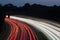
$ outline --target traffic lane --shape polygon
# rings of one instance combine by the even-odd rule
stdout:
[[[12,25],[13,29],[11,31],[10,35],[7,40],[16,40],[17,35],[18,31],[18,28],[16,24],[11,21],[11,19],[7,18],[4,20],[8,22]]]
[[[9,37],[8,40],[16,40],[17,39],[17,35],[20,35],[16,33],[16,30],[19,31],[15,28],[18,27],[17,23],[14,23],[14,21],[8,18],[5,19],[8,22],[10,23],[11,27],[12,27],[11,32]],[[21,27],[19,30],[21,29],[22,31],[21,32],[21,38],[23,34],[23,31]],[[22,38],[19,39],[22,40]],[[12,22],[12,23],[11,23]],[[16,34],[17,34],[17,35]],[[15,36],[14,36],[15,35]]]
[[[17,24],[21,31],[20,34],[21,32],[20,36],[20,40],[24,40],[22,39],[26,40],[23,38],[27,38],[23,36],[27,34],[25,34],[26,32],[23,27],[24,26],[20,26],[22,25],[17,22],[18,21],[12,20],[13,22]]]
[[[55,33],[54,34],[51,31],[49,31],[50,30],[49,28],[47,29],[43,27],[42,29],[41,29],[41,27],[40,27],[42,25],[36,26],[36,23],[37,25],[42,23],[39,23],[38,21],[37,22],[33,20],[30,20],[30,19],[24,19],[25,18],[11,17],[15,19],[17,19],[26,22],[32,25],[33,24],[33,26],[34,26],[40,30],[44,31],[44,34],[46,34],[47,33],[48,34],[48,37],[50,39],[51,36],[51,39],[59,39],[59,37],[56,37]],[[48,30],[48,31],[41,30],[44,28],[45,30]],[[46,25],[44,25],[46,27]],[[46,32],[49,32],[49,33]],[[59,32],[58,33],[59,34]],[[52,36],[52,35],[54,35]],[[27,21],[28,20],[28,21]],[[38,24],[37,23],[38,23]],[[35,25],[34,24],[35,24]],[[50,33],[50,34],[49,34]],[[54,37],[53,36],[54,36]]]
[[[30,27],[24,23],[20,21],[17,21],[17,24],[19,24],[21,27],[24,27],[27,30],[30,37],[30,40],[36,40],[36,39],[33,32]],[[33,35],[31,36],[31,34]],[[15,21],[16,22],[16,21]],[[33,37],[32,37],[33,36]]]
[[[22,40],[23,39],[22,36],[24,37],[24,40],[26,40],[26,31],[23,29],[26,28],[29,34],[30,37],[30,40],[35,40],[35,39],[33,39],[34,38],[34,35],[32,31],[30,28],[27,28],[27,25],[21,22],[18,22],[10,19],[12,19],[6,18],[5,20],[10,23],[10,25],[13,25],[11,27],[13,27],[13,30],[11,30],[11,33],[8,39],[8,40],[15,40],[17,36],[16,35],[17,33],[15,34],[16,30],[17,30],[16,27],[17,27],[17,25],[19,25],[22,30],[22,32],[21,33],[22,35],[21,35],[20,40]],[[23,26],[26,25],[25,27]],[[30,31],[32,32],[30,33]],[[33,38],[32,38],[33,35]],[[16,24],[18,24],[16,25]],[[15,34],[15,36],[14,35]],[[15,23],[14,23],[15,22]],[[21,25],[21,26],[20,26]],[[14,26],[15,26],[15,27]],[[28,26],[29,27],[29,26]],[[16,30],[15,29],[16,29]],[[14,33],[14,34],[13,33]],[[24,33],[24,34],[23,34]]]
[[[17,17],[25,18],[35,20],[36,21],[45,23],[47,26],[49,23],[49,25],[53,25],[53,27],[51,26],[50,27],[58,31],[60,31],[60,23],[55,21],[50,21],[46,19],[40,19],[32,17],[19,15]],[[15,14],[15,16],[16,16],[16,15]],[[46,23],[47,23],[48,24],[46,24]]]
[[[37,18],[29,16],[24,16],[26,15],[22,16],[24,15],[14,15],[18,17],[30,19],[43,22],[53,25],[60,28],[60,23],[52,20],[43,19],[41,18]]]
[[[26,34],[27,36],[25,28],[22,28],[24,27],[15,20],[12,21],[17,24],[21,31],[20,40],[24,40],[22,39],[26,40]]]

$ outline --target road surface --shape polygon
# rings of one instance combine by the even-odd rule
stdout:
[[[11,25],[11,32],[10,35],[8,36],[7,40],[36,40],[36,37],[33,31],[32,31],[32,29],[27,25],[26,24],[20,21],[17,20],[11,19],[10,18],[5,18],[5,21],[8,22]],[[18,37],[17,37],[18,34]],[[19,31],[19,30],[21,30]],[[20,34],[19,34],[20,33]],[[27,34],[28,34],[28,35]],[[19,37],[19,38],[18,37]],[[29,38],[29,39],[28,39]]]
[[[20,17],[10,16],[10,18],[15,19],[15,20],[19,20],[20,21],[26,22],[28,24],[32,25],[34,27],[43,33],[49,38],[49,40],[60,40],[60,28],[59,28],[60,26],[58,27],[58,25],[54,26],[55,24],[53,25],[52,24],[49,24],[41,21],[35,21],[36,20],[26,19],[26,18],[19,18]],[[33,37],[34,37],[34,36]],[[35,39],[35,38],[34,38]]]

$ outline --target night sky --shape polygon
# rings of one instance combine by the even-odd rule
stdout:
[[[37,3],[38,4],[50,6],[55,5],[60,5],[60,0],[0,0],[0,4],[4,5],[5,4],[11,3],[18,6],[22,6],[26,3],[31,3],[29,4]]]

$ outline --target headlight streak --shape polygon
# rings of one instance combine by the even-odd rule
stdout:
[[[60,40],[60,31],[58,27],[54,28],[53,29],[54,26],[46,23],[33,20],[29,19],[21,18],[13,16],[11,16],[11,18],[19,20],[27,23],[33,26],[44,33],[50,40]]]

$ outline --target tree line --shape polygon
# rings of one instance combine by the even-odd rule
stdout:
[[[7,4],[3,6],[0,4],[0,10],[2,10],[3,10],[4,14],[15,15],[24,15],[37,17],[42,18],[49,19],[53,19],[59,21],[60,21],[59,17],[60,19],[60,6],[55,6],[57,5],[51,6],[42,5],[38,4],[34,4],[30,5],[31,4],[27,3],[23,6],[21,7],[14,6],[13,4]],[[0,11],[0,12],[1,12],[2,11]]]
[[[25,15],[35,17],[43,18],[48,19],[52,19],[56,21],[60,21],[60,6],[55,6],[57,5],[51,6],[47,6],[38,4],[34,4],[30,5],[31,4],[27,3],[25,5],[21,7],[22,6],[19,7],[15,6],[12,4],[7,4],[2,6],[2,4],[0,4],[0,25],[2,23],[3,25],[3,21],[5,17],[5,15]]]

